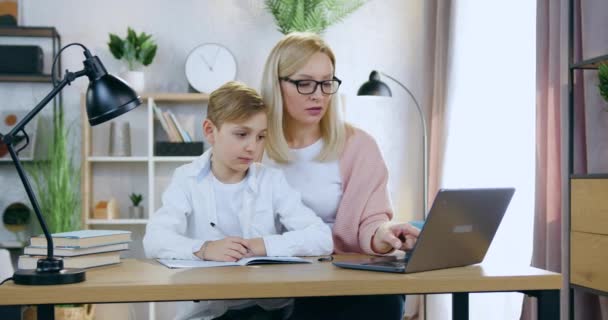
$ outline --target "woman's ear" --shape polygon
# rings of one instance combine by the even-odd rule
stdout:
[[[215,125],[209,119],[205,119],[203,122],[203,133],[207,141],[213,146],[215,143],[215,132],[214,134]]]

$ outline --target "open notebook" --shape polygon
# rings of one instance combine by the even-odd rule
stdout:
[[[169,268],[202,268],[211,267],[234,266],[244,266],[268,264],[288,264],[309,263],[313,262],[297,257],[279,256],[273,257],[256,257],[244,258],[238,261],[234,262],[200,261],[202,260],[185,260],[163,259],[157,259],[160,263]]]

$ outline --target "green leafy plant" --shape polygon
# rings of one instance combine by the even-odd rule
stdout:
[[[279,31],[284,34],[297,31],[301,32],[305,32],[323,33],[327,27],[341,21],[347,16],[362,6],[366,2],[363,0],[265,0],[266,7],[273,15]]]
[[[41,212],[44,217],[50,232],[54,233],[72,231],[80,228],[80,167],[75,164],[68,149],[69,132],[64,123],[63,109],[59,108],[53,116],[53,140],[47,151],[48,160],[38,161],[27,168],[32,179],[39,202]]]
[[[26,167],[31,177],[38,200],[41,211],[50,233],[57,233],[77,230],[81,227],[80,210],[80,168],[71,158],[68,146],[70,131],[65,125],[63,108],[60,104],[54,109],[52,125],[53,127],[52,140],[47,151],[46,160],[37,161]],[[59,304],[55,307],[78,307],[83,305],[75,304],[63,305]]]
[[[132,193],[129,197],[135,207],[139,206],[139,205],[143,199],[143,195],[139,194]]]
[[[126,39],[121,38],[115,34],[110,33],[109,35],[110,41],[108,42],[109,50],[115,58],[120,60],[122,59],[127,62],[129,70],[134,71],[139,64],[146,66],[151,64],[156,54],[157,46],[151,35],[142,32],[138,35],[132,28],[128,27]]]
[[[601,95],[603,99],[607,102],[608,102],[608,64],[601,64],[598,69],[598,73],[599,83],[598,87]]]

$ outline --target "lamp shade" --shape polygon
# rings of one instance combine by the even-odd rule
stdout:
[[[392,97],[392,93],[388,85],[380,80],[380,74],[375,70],[370,73],[369,80],[362,85],[358,90],[357,95],[362,96],[385,96]]]
[[[87,112],[90,125],[93,126],[103,123],[121,115],[137,107],[142,103],[136,92],[124,81],[107,73],[96,79],[91,80],[87,89],[86,100]]]

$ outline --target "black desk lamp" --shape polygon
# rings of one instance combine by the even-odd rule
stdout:
[[[428,197],[428,171],[427,156],[428,158],[427,149],[427,132],[424,114],[417,100],[410,90],[397,80],[394,78],[384,73],[373,70],[370,75],[369,81],[365,82],[358,90],[357,95],[362,96],[385,96],[392,97],[392,93],[388,85],[380,80],[380,74],[394,81],[406,91],[413,100],[416,106],[420,119],[422,129],[423,161],[423,214],[425,217],[427,213]]]
[[[6,145],[43,231],[47,242],[47,257],[38,261],[36,270],[17,270],[13,276],[14,283],[25,285],[47,285],[77,283],[85,280],[85,272],[81,269],[63,269],[63,259],[55,258],[53,254],[53,241],[41,212],[39,206],[28,179],[18,158],[18,152],[24,149],[30,141],[24,129],[27,124],[67,85],[81,76],[87,76],[90,82],[87,91],[86,98],[87,112],[90,125],[97,125],[119,116],[131,110],[140,105],[141,101],[134,90],[129,87],[125,82],[109,74],[97,56],[93,56],[86,47],[78,43],[72,43],[62,48],[55,58],[52,69],[53,89],[45,98],[5,135],[0,134],[0,141]],[[73,73],[66,70],[65,78],[56,84],[54,79],[55,63],[63,50],[72,45],[77,45],[83,47],[85,58],[83,70]],[[17,144],[17,132],[22,132],[26,139],[25,145],[15,152],[13,144]]]

